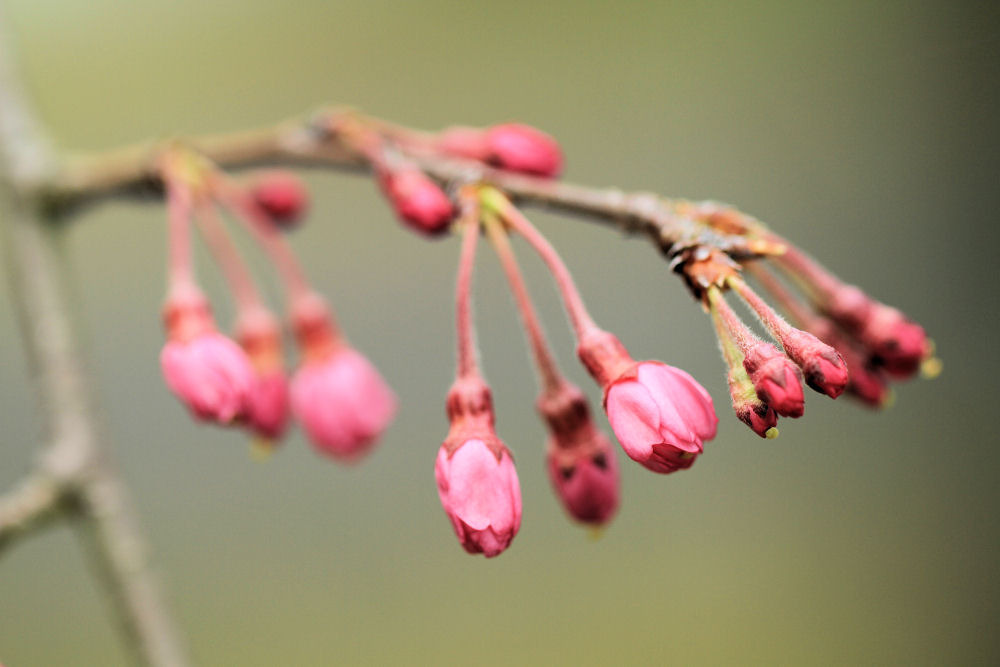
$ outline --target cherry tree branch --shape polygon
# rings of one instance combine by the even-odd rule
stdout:
[[[124,488],[106,455],[106,442],[99,428],[98,413],[69,313],[71,309],[66,287],[65,263],[60,255],[60,230],[45,214],[45,200],[40,194],[60,173],[58,161],[26,100],[10,53],[4,48],[9,43],[3,12],[0,6],[0,209],[13,302],[17,309],[33,381],[47,432],[47,442],[41,449],[35,471],[0,500],[0,546],[43,526],[48,518],[72,518],[113,603],[113,609],[137,659],[147,664],[171,666],[188,664],[148,562],[147,549]]]
[[[682,200],[672,200],[650,192],[628,192],[615,188],[596,188],[550,179],[522,175],[490,168],[480,163],[417,150],[405,155],[425,172],[446,185],[457,186],[472,182],[495,186],[522,204],[542,207],[611,224],[628,233],[642,233],[665,252],[678,245],[711,245],[737,258],[758,257],[758,249],[743,234],[723,234],[686,213],[698,208]],[[352,144],[350,135],[331,130],[343,116],[369,123],[374,128],[394,127],[387,140],[402,132],[419,133],[344,109],[331,108],[303,117],[252,130],[176,139],[225,168],[278,165],[337,168],[363,172],[371,169],[369,157]],[[160,196],[162,190],[157,158],[171,141],[146,143],[100,153],[69,158],[40,192],[47,206],[55,212],[68,212],[78,206],[114,196]],[[394,148],[405,153],[409,148],[401,145]]]

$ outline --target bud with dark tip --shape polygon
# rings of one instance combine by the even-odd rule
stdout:
[[[743,363],[757,394],[762,401],[770,406],[781,416],[796,418],[801,417],[804,412],[804,398],[801,373],[798,367],[773,345],[759,340],[747,353]]]
[[[274,170],[256,175],[250,185],[250,196],[277,226],[288,229],[296,227],[309,207],[309,193],[300,179],[290,171]]]

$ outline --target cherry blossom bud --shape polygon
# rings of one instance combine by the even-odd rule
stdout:
[[[812,334],[790,327],[781,339],[787,355],[800,366],[806,383],[812,388],[833,398],[838,397],[847,386],[849,377],[847,365],[839,352]]]
[[[795,364],[771,344],[759,340],[747,353],[743,363],[758,396],[763,402],[770,406],[781,416],[797,418],[804,414],[804,396],[801,381],[801,373]]]
[[[545,177],[555,177],[561,172],[563,159],[559,145],[551,136],[531,126],[515,123],[506,123],[486,129],[485,138],[487,157],[485,161],[502,169]]]
[[[902,377],[910,376],[918,370],[922,361],[929,355],[930,345],[923,328],[910,320],[898,310],[873,300],[855,286],[841,285],[829,295],[828,302],[822,305],[830,316],[848,331],[871,355],[874,363],[882,367],[891,374]]]
[[[291,228],[297,226],[309,206],[309,193],[300,179],[289,171],[275,170],[256,175],[250,186],[251,197],[278,227]]]
[[[634,362],[616,337],[606,332],[594,332],[581,339],[578,353],[590,373],[604,388],[604,405],[614,433],[631,459],[656,472],[666,473],[689,468],[703,449],[703,442],[715,437],[718,420],[710,396],[692,377],[682,370],[657,361]]]
[[[564,383],[556,393],[543,394],[536,405],[546,422],[550,434],[546,454],[547,467],[551,483],[567,512],[578,521],[594,525],[604,524],[612,518],[619,505],[620,487],[617,461],[610,441],[594,424],[584,395],[577,387]]]
[[[488,558],[497,556],[509,546],[520,527],[522,511],[521,495],[518,478],[510,452],[496,435],[493,426],[492,401],[488,387],[479,377],[457,379],[448,396],[447,407],[451,425],[449,434],[439,450],[435,465],[435,474],[440,500],[460,542],[467,552],[474,554],[481,553]]]
[[[285,431],[290,413],[288,384],[283,365],[280,328],[274,317],[264,308],[250,310],[242,314],[237,325],[237,339],[249,358],[255,372],[255,376],[248,399],[247,424],[255,433],[269,440],[279,439]]]
[[[245,413],[253,379],[253,371],[245,354],[236,343],[216,331],[207,301],[195,287],[188,285],[172,289],[163,312],[168,340],[161,353],[161,368],[169,388],[199,419],[216,421],[221,424],[229,424]]]
[[[430,235],[440,234],[447,231],[455,213],[452,202],[436,183],[420,170],[412,167],[405,167],[398,170],[381,172],[379,176],[379,182],[383,191],[390,201],[398,217],[409,226],[417,231]]]
[[[303,355],[303,361],[292,380],[291,393],[292,410],[302,424],[315,447],[320,452],[345,462],[357,461],[370,450],[391,421],[397,408],[394,394],[371,363],[336,334],[328,310],[320,297],[311,295],[301,299],[293,307],[293,324]]]
[[[777,412],[759,398],[745,370],[737,365],[729,369],[728,382],[735,415],[754,432],[763,438],[772,439],[778,437],[778,430],[776,426],[778,418]]]

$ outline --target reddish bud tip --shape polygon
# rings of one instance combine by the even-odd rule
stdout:
[[[758,396],[744,369],[739,367],[734,367],[729,370],[728,381],[733,407],[736,416],[752,430],[762,438],[775,438],[778,416],[774,409],[762,401]]]
[[[620,488],[617,460],[609,439],[594,425],[586,399],[581,391],[573,385],[563,384],[556,393],[543,395],[536,405],[544,418],[550,434],[546,454],[546,464],[551,484],[567,512],[579,522],[601,526],[612,518],[619,504]]]
[[[848,367],[840,353],[834,348],[828,345],[812,334],[796,329],[791,329],[782,339],[787,355],[801,367],[805,381],[812,389],[836,399],[847,386],[849,380]]]
[[[804,412],[804,398],[801,373],[796,365],[772,345],[764,342],[759,342],[749,351],[744,360],[744,367],[749,376],[759,398],[781,416],[794,418],[801,417]]]
[[[898,310],[873,300],[855,286],[844,285],[833,291],[824,307],[831,317],[843,327],[865,348],[874,364],[881,367],[894,376],[907,377],[919,370],[922,361],[930,354],[930,343],[923,328],[910,320]]]
[[[555,177],[561,172],[563,159],[561,149],[553,137],[531,126],[515,123],[509,123],[490,127],[485,133],[486,157],[485,161],[502,169],[545,177]]]
[[[250,185],[250,195],[256,203],[277,226],[288,229],[295,227],[309,207],[309,193],[302,181],[294,174],[287,171],[275,170],[256,175]]]
[[[420,170],[413,168],[405,168],[398,171],[384,172],[380,175],[379,181],[383,191],[390,201],[398,217],[409,226],[417,231],[430,235],[440,234],[447,230],[455,214],[454,208],[450,200],[437,184]]]

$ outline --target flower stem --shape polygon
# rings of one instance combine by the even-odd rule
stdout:
[[[557,252],[548,241],[535,227],[500,191],[492,188],[482,190],[483,203],[493,210],[516,231],[525,238],[541,257],[551,271],[564,301],[565,307],[578,340],[585,338],[589,334],[599,330],[589,313],[567,267]]]
[[[235,244],[222,223],[211,200],[205,199],[196,206],[196,219],[204,240],[221,268],[240,312],[246,312],[260,307],[263,302],[246,265],[240,256]]]
[[[265,214],[247,193],[220,172],[213,173],[211,190],[225,207],[231,211],[269,255],[278,272],[286,291],[286,297],[289,303],[294,303],[308,296],[312,291],[302,268],[287,242],[281,238]]]
[[[168,282],[170,287],[192,284],[194,279],[191,257],[190,224],[192,212],[192,194],[189,187],[178,179],[171,177],[168,172],[165,176],[168,216]]]
[[[548,344],[537,314],[526,287],[525,282],[502,222],[491,211],[485,211],[483,217],[484,226],[504,270],[522,320],[542,386],[545,394],[554,393],[566,383],[557,366]]]
[[[756,337],[730,307],[719,289],[713,286],[709,288],[707,293],[710,310],[717,325],[721,325],[728,335],[724,336],[720,335],[720,340],[731,340],[743,355],[747,354],[757,339]],[[726,351],[724,345],[722,350]]]
[[[474,378],[480,375],[478,364],[471,309],[471,284],[479,232],[479,204],[474,198],[466,197],[463,201],[463,211],[459,221],[463,234],[458,269],[456,288],[456,320],[457,342],[457,374],[459,378]]]

